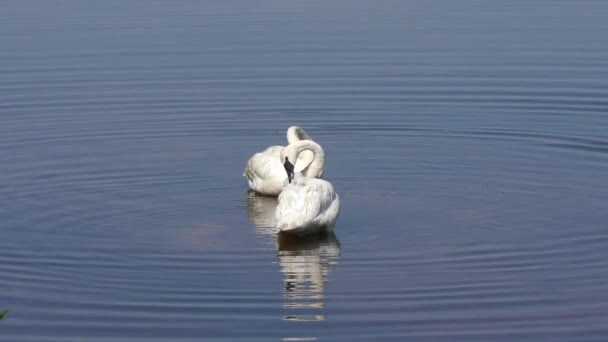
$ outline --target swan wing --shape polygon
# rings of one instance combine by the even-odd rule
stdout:
[[[280,158],[280,153],[284,148],[284,146],[276,145],[272,146],[270,146],[262,152],[260,153],[269,154],[275,156],[278,158]]]
[[[277,166],[272,163],[273,159],[280,160],[280,152],[285,147],[281,146],[270,146],[263,151],[254,154],[248,161],[244,170],[243,175],[250,180],[256,177],[264,179],[268,178],[270,173],[273,166]]]
[[[269,180],[279,178],[287,178],[287,175],[283,167],[276,156],[266,153],[256,153],[248,162],[243,175],[251,180],[256,178],[262,180]]]
[[[336,203],[338,197],[330,183],[324,180],[311,178],[299,177],[291,184],[285,188],[279,197],[279,202],[276,213],[276,220],[279,227],[284,230],[288,230],[292,227],[301,227],[316,226],[325,224],[326,214],[331,207]]]
[[[307,180],[307,189],[309,201],[309,215],[314,214],[317,218],[328,210],[332,205],[337,198],[337,195],[334,190],[332,185],[327,181],[320,179],[316,179],[312,178]]]
[[[272,178],[276,178],[281,179],[286,178],[282,163],[280,161],[280,156],[281,152],[284,148],[284,146],[276,145],[274,146],[270,146],[264,150],[253,155],[248,161],[243,173],[243,176],[250,180],[256,177],[264,180],[268,180]],[[298,157],[298,161],[295,167],[295,172],[300,172],[308,167],[314,157],[310,151],[303,151]]]

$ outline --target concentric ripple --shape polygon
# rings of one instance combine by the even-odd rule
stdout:
[[[3,2],[0,25],[0,310],[11,309],[0,325],[1,341],[526,341],[607,341],[608,283],[606,218],[608,159],[608,45],[608,5],[603,1],[381,1],[146,1],[47,1]],[[270,145],[286,144],[285,129],[294,123],[303,126],[328,152],[324,177],[335,185],[343,207],[334,234],[295,241],[276,234],[273,221],[276,199],[251,194],[241,174],[247,158]]]

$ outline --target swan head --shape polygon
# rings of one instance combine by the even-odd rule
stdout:
[[[290,126],[287,131],[287,139],[289,144],[302,140],[313,140],[305,131],[302,127],[298,126]]]
[[[294,179],[295,173],[295,165],[298,161],[297,157],[299,152],[297,146],[300,143],[295,143],[287,146],[281,151],[280,155],[281,161],[284,167],[287,174],[289,184]]]
[[[302,173],[303,176],[317,178],[322,174],[324,161],[325,157],[323,149],[319,144],[311,140],[302,140],[290,144],[281,150],[280,155],[280,161],[283,165],[289,177],[289,181],[293,180],[296,172]],[[312,154],[311,158],[307,158],[299,159],[302,152],[311,152]],[[301,168],[298,166],[306,166]]]
[[[285,161],[283,165],[287,173],[288,177],[288,181],[290,184],[294,177],[294,165],[289,161],[289,157],[285,156],[284,159]]]

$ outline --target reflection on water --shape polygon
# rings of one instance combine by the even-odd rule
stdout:
[[[0,24],[0,311],[14,308],[0,323],[0,342],[225,341],[252,342],[313,340],[338,342],[397,341],[452,342],[489,341],[581,342],[608,341],[608,230],[606,225],[608,157],[608,1],[534,1],[366,0],[308,1],[140,1],[29,0],[1,2]],[[295,124],[305,127],[327,151],[325,172],[343,200],[337,233],[345,253],[333,239],[291,244],[279,240],[274,224],[275,198],[246,194],[247,182],[240,174],[251,153],[285,141],[284,129]]]
[[[249,219],[255,226],[259,234],[271,237],[275,241],[278,254],[280,269],[284,276],[284,290],[283,295],[284,307],[292,312],[284,317],[286,320],[301,321],[320,321],[326,318],[323,312],[325,308],[325,295],[327,279],[330,270],[337,262],[340,255],[340,245],[335,233],[321,234],[305,237],[295,237],[284,234],[277,234],[274,228],[274,214],[277,204],[276,198],[257,195],[252,192],[247,192],[247,204]]]
[[[245,193],[246,197],[247,206],[249,221],[256,226],[257,232],[262,235],[269,235],[276,232],[274,218],[275,210],[278,204],[278,201],[276,197],[263,196],[257,194],[253,191],[250,190]]]
[[[277,235],[277,245],[279,261],[281,271],[284,275],[284,308],[293,309],[298,313],[286,315],[284,319],[301,321],[320,320],[326,320],[321,310],[325,308],[325,295],[327,279],[330,270],[337,262],[340,255],[340,245],[334,233],[330,233],[303,238],[281,234]]]

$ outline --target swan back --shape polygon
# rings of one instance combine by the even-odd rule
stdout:
[[[290,185],[287,186],[279,196],[275,217],[277,226],[281,231],[299,234],[305,234],[314,233],[322,230],[331,231],[337,219],[340,208],[340,202],[337,194],[330,183],[322,179],[308,178],[301,175],[297,175]]]

